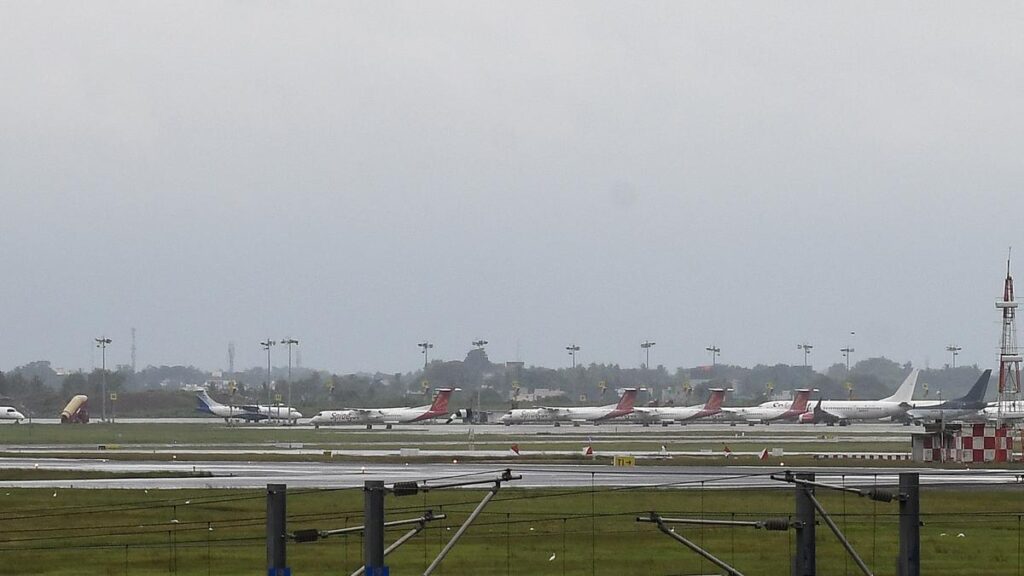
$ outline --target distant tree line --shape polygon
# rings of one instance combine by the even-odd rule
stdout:
[[[901,364],[883,357],[864,359],[847,370],[844,363],[833,364],[823,374],[808,367],[782,364],[747,367],[724,365],[678,368],[671,372],[665,367],[622,367],[616,364],[592,364],[556,369],[510,363],[492,363],[483,349],[472,349],[462,361],[433,360],[424,370],[407,373],[339,374],[292,367],[291,403],[303,412],[342,407],[372,407],[429,403],[433,391],[441,387],[459,387],[454,404],[496,410],[531,405],[523,399],[540,388],[561,393],[536,402],[548,405],[603,404],[616,402],[616,390],[633,387],[646,389],[639,399],[640,403],[696,404],[704,400],[710,387],[731,387],[726,405],[756,404],[772,397],[786,397],[794,388],[816,388],[813,398],[881,398],[891,393],[913,368],[909,362]],[[206,386],[217,400],[238,404],[286,401],[288,397],[287,368],[273,367],[269,383],[265,368],[254,368],[234,373],[212,373],[189,366],[149,366],[135,373],[124,367],[106,371],[106,392],[118,394],[117,415],[181,416],[194,414],[195,398],[181,388]],[[58,375],[46,361],[36,361],[0,374],[0,403],[11,403],[37,417],[55,417],[72,395],[85,394],[91,398],[92,413],[96,416],[104,372],[100,370]],[[977,366],[922,370],[915,398],[949,398],[963,394],[982,372]]]

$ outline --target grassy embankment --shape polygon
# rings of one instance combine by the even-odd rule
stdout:
[[[0,494],[0,562],[22,574],[68,575],[75,574],[252,574],[264,571],[264,491],[132,490],[45,490],[13,489]],[[504,488],[443,564],[440,574],[583,575],[712,573],[712,567],[649,525],[635,522],[635,516],[653,510],[671,516],[758,519],[791,515],[794,505],[791,489],[749,491],[687,490],[611,490],[598,488],[592,493],[589,488],[533,491]],[[997,490],[966,489],[922,490],[922,574],[1011,576],[1020,570],[1021,518],[1024,513],[1024,494],[1019,487]],[[388,520],[416,517],[426,508],[449,514],[388,558],[393,574],[420,573],[483,495],[479,490],[449,490],[402,498],[386,497]],[[849,495],[820,490],[818,496],[867,562],[881,574],[893,574],[897,543],[897,504],[877,503]],[[749,575],[787,574],[792,548],[792,533],[735,528],[680,527],[676,529]],[[337,528],[362,524],[362,490],[291,491],[288,498],[289,530]],[[358,535],[288,546],[289,564],[297,576],[349,573],[359,565],[362,542]],[[818,564],[820,574],[854,573],[856,568],[823,524],[818,527]],[[386,538],[392,541],[405,530],[394,530]]]

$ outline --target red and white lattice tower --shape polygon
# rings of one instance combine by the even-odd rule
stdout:
[[[1014,299],[1013,282],[1010,272],[1010,259],[1007,263],[1007,273],[1004,285],[1004,292],[1002,300],[996,302],[996,307],[1002,310],[1002,330],[1000,352],[1000,364],[998,388],[997,420],[998,424],[1003,424],[1007,415],[1015,411],[1019,406],[1021,387],[1020,366],[1023,359],[1017,346],[1016,336],[1015,315],[1017,304]]]

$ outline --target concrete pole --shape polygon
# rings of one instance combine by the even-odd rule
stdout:
[[[919,473],[899,473],[899,553],[897,571],[897,576],[920,576],[920,537],[919,533],[920,523]]]
[[[288,576],[289,572],[286,561],[286,484],[267,484],[267,518],[266,522],[267,548],[267,564],[269,576]]]
[[[805,485],[795,484],[795,506],[796,536],[795,541],[796,549],[793,559],[792,576],[816,576],[815,539],[815,507],[810,495],[813,494],[813,488]],[[813,473],[797,473],[794,478],[813,482],[815,477]]]
[[[364,563],[366,576],[388,576],[388,570],[384,563],[384,502],[385,490],[383,481],[369,480],[364,482]]]

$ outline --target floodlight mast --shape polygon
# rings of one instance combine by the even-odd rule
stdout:
[[[103,422],[107,422],[106,411],[106,400],[107,402],[106,383],[105,354],[106,346],[112,343],[112,339],[103,336],[95,339],[97,347],[101,349],[101,417]]]
[[[962,349],[963,348],[954,344],[946,347],[946,351],[951,353],[951,368],[956,369],[956,358]]]
[[[267,387],[268,403],[267,405],[268,413],[272,404],[271,399],[271,348],[277,343],[269,338],[266,340],[259,343],[267,353]]]
[[[417,346],[421,348],[421,351],[424,355],[424,372],[426,372],[428,365],[428,350],[434,347],[434,345],[428,341],[425,341],[417,344]]]
[[[705,350],[711,353],[713,362],[711,363],[714,368],[717,364],[717,356],[720,354],[721,350],[718,346],[714,345],[705,348]]]
[[[288,337],[281,340],[280,344],[288,346],[288,370],[287,374],[288,378],[287,387],[287,406],[288,412],[287,416],[290,421],[292,406],[292,398],[291,394],[292,388],[291,380],[292,356],[292,346],[298,346],[299,340]],[[278,416],[280,416],[280,410],[278,410]]]
[[[646,340],[640,344],[640,348],[644,350],[646,355],[645,368],[650,369],[649,357],[651,348],[656,345],[656,342]]]
[[[808,366],[808,360],[807,358],[814,346],[810,344],[806,343],[802,343],[797,345],[798,349],[802,350],[803,354],[803,366],[806,367]]]
[[[577,344],[572,344],[565,347],[572,359],[572,368],[575,369],[576,365],[576,354],[581,348]]]

